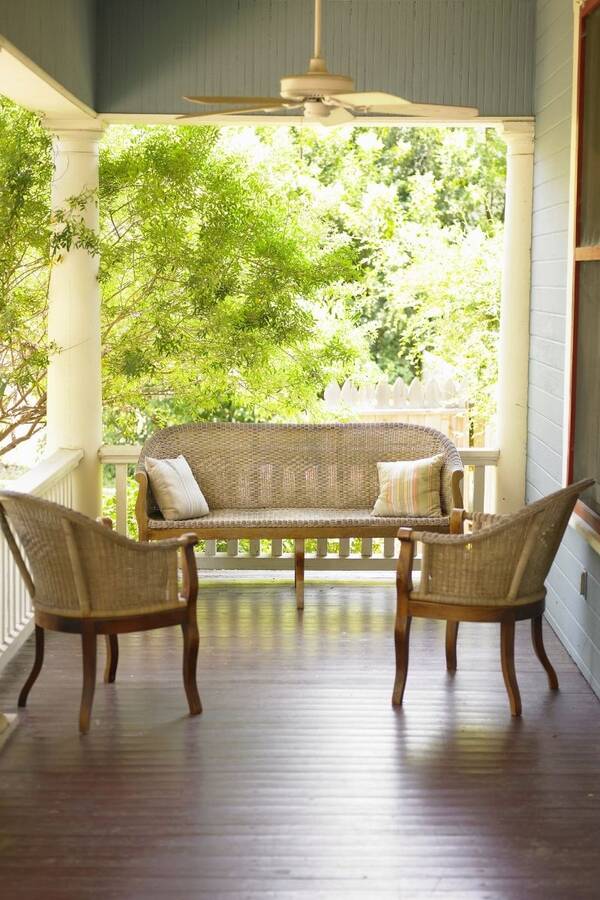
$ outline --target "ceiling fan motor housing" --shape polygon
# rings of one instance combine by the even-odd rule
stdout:
[[[304,74],[284,76],[281,80],[281,86],[280,93],[283,98],[293,100],[318,99],[340,93],[350,93],[354,91],[354,80],[348,76],[332,74],[327,72],[309,72]]]

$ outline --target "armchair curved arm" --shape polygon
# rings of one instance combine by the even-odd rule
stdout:
[[[101,615],[156,611],[176,605],[179,599],[195,609],[198,582],[194,548],[198,541],[197,535],[188,533],[178,537],[155,542],[137,542],[118,534],[104,525],[90,522],[83,525],[77,521],[71,562],[74,569],[84,572],[91,615]],[[183,591],[178,584],[178,558],[180,554],[183,576]]]
[[[410,595],[435,601],[488,604],[511,602],[517,595],[522,575],[534,545],[536,510],[525,509],[513,516],[493,517],[500,520],[484,526],[469,534],[442,534],[401,529],[398,536],[402,542],[421,543],[423,548],[421,583]]]

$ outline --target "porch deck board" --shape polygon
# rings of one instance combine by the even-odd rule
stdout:
[[[205,713],[190,720],[181,683],[181,635],[174,629],[121,637],[117,683],[97,686],[91,732],[82,738],[77,731],[81,658],[78,638],[49,634],[45,666],[21,722],[0,756],[0,890],[3,897],[84,900],[91,898],[303,898],[445,898],[507,900],[514,898],[597,898],[600,873],[600,704],[547,625],[546,646],[559,674],[561,691],[552,695],[530,645],[528,622],[517,625],[517,668],[523,699],[524,719],[511,720],[500,669],[497,626],[461,625],[456,676],[445,674],[443,624],[414,620],[404,711],[392,711],[394,590],[390,582],[341,584],[307,582],[305,614],[296,613],[292,587],[275,582],[234,584],[223,581],[201,589],[199,682]],[[11,712],[31,662],[33,648],[29,644],[0,677],[0,710]]]

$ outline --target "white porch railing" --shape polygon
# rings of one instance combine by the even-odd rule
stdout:
[[[275,569],[286,570],[294,568],[292,546],[287,547],[284,541],[273,539],[243,541],[234,540],[220,542],[209,540],[203,542],[197,555],[199,569]],[[378,541],[368,538],[360,539],[359,550],[357,543],[348,538],[336,539],[320,539],[316,541],[316,551],[306,554],[306,569],[336,571],[394,569],[396,555],[395,538],[389,538]],[[497,449],[467,448],[459,451],[465,467],[464,495],[466,508],[479,511],[494,511],[494,471],[500,454]],[[116,475],[115,483],[116,529],[123,534],[127,534],[127,520],[132,511],[128,505],[127,487],[128,477],[139,457],[140,447],[133,445],[103,446],[99,454],[103,465],[115,465]]]
[[[0,532],[0,672],[14,655],[30,634],[33,626],[31,603],[23,581],[5,540]],[[59,450],[44,460],[23,476],[10,484],[10,489],[39,496],[59,503],[66,506],[72,506],[72,473],[83,457],[83,450]]]

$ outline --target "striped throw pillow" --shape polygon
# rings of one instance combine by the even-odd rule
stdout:
[[[444,456],[438,455],[432,457],[410,461],[377,462],[380,493],[371,514],[377,516],[395,516],[438,517],[442,516],[440,498],[441,472]]]

